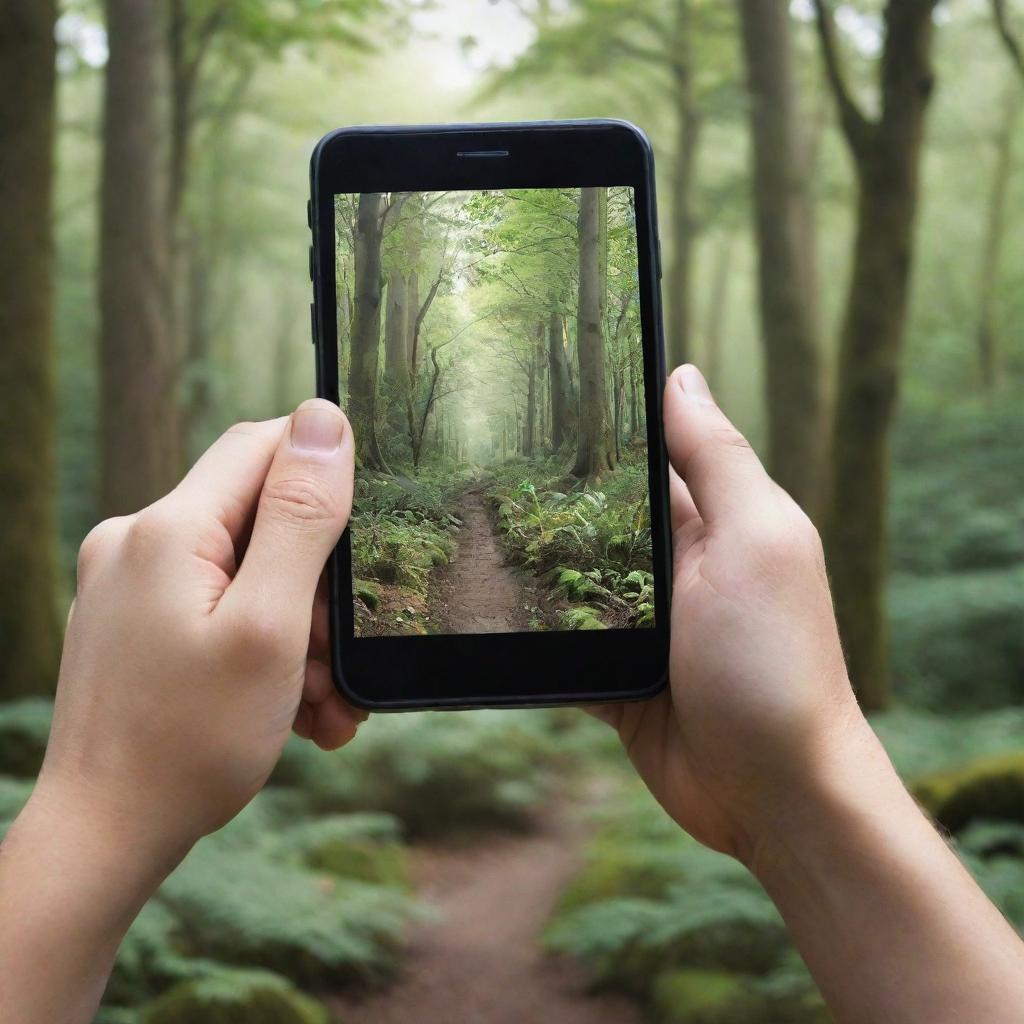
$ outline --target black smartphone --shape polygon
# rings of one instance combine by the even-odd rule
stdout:
[[[542,706],[639,699],[655,695],[668,680],[670,549],[667,464],[661,422],[664,370],[653,155],[644,133],[625,121],[585,121],[342,128],[322,138],[311,157],[310,266],[318,394],[345,407],[357,440],[355,515],[328,564],[332,669],[337,687],[354,705],[377,710]]]

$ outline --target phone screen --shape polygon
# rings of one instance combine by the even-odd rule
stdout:
[[[605,187],[339,194],[334,197],[339,394],[357,435],[357,484],[351,530],[354,627],[356,636],[398,636],[654,627],[650,503],[635,201],[632,187]]]

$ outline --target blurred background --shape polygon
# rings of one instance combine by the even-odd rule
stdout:
[[[651,137],[657,157],[670,364],[691,358],[705,370],[721,404],[822,530],[853,684],[897,766],[994,900],[1024,927],[1024,334],[1023,7],[1013,0],[738,0],[106,0],[3,0],[0,20],[0,831],[19,811],[42,759],[78,544],[101,517],[137,509],[165,491],[212,438],[232,421],[284,413],[313,391],[305,214],[309,152],[323,132],[350,123],[614,116],[635,120]],[[328,1021],[817,1022],[829,1019],[770,902],[738,866],[680,836],[634,782],[612,738],[578,712],[378,716],[350,748],[332,755],[290,744],[270,786],[233,825],[201,844],[147,906],[120,955],[100,1018],[110,1024],[324,1024]],[[401,537],[386,557],[402,562]]]

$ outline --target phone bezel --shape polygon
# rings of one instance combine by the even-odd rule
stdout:
[[[642,699],[655,695],[667,683],[671,570],[671,554],[667,462],[661,425],[665,374],[659,279],[661,275],[652,151],[646,136],[632,124],[614,119],[488,124],[348,127],[331,132],[318,142],[311,159],[311,197],[309,223],[313,236],[311,263],[315,298],[311,312],[316,358],[318,395],[340,404],[335,316],[323,317],[322,310],[336,309],[334,195],[340,193],[627,185],[634,189],[636,211],[655,598],[655,626],[639,629],[378,637],[354,637],[350,531],[344,533],[328,564],[328,581],[332,672],[338,690],[353,704],[373,711],[485,707],[532,707]],[[473,151],[506,152],[506,157],[465,157]]]

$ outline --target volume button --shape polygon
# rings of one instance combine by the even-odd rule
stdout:
[[[311,302],[310,307],[311,340],[315,347],[317,334],[316,329],[316,320],[315,305]]]
[[[307,225],[310,230],[312,230],[312,210],[311,199],[307,199]]]
[[[309,248],[309,275],[311,283],[314,279],[314,251],[312,245]]]

